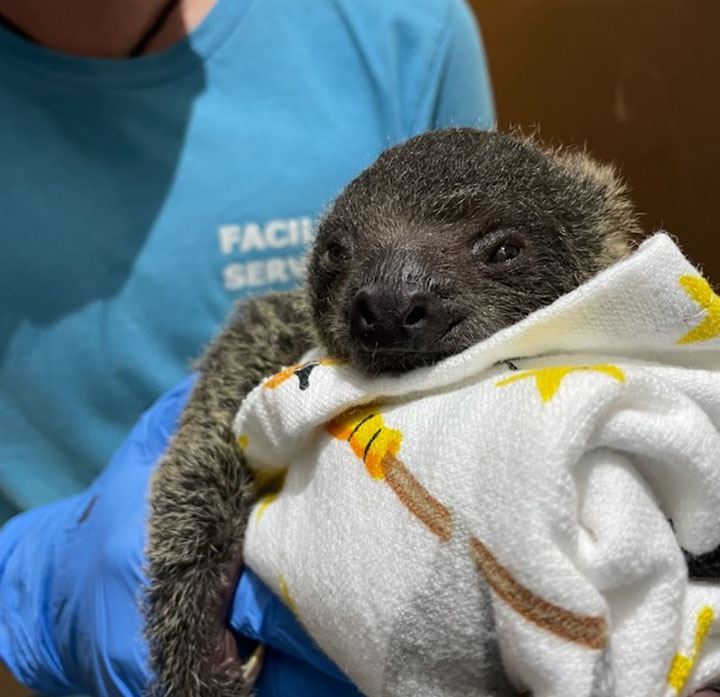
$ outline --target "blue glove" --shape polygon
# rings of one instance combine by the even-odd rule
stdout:
[[[138,600],[144,577],[142,572],[148,483],[153,468],[173,433],[194,381],[191,377],[163,396],[145,413],[101,475],[81,494],[16,516],[0,529],[0,656],[21,683],[45,694],[90,693],[99,697],[140,697],[148,681],[147,648],[141,636],[142,623]],[[230,625],[235,632],[268,644],[264,667],[257,686],[260,697],[308,696],[358,697],[360,693],[308,639],[289,610],[247,569],[242,575],[233,602]]]

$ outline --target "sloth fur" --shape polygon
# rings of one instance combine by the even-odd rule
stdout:
[[[156,678],[152,694],[173,697],[240,697],[251,693],[235,643],[224,622],[240,570],[246,521],[257,494],[230,427],[242,399],[261,379],[298,360],[313,344],[369,373],[408,370],[459,352],[565,294],[629,252],[639,228],[624,186],[609,166],[596,163],[583,152],[548,149],[527,138],[466,128],[425,133],[387,151],[343,191],[321,222],[310,260],[305,288],[242,301],[231,320],[201,360],[199,379],[182,416],[179,430],[153,476],[147,555],[146,631]],[[380,313],[392,323],[378,328]]]

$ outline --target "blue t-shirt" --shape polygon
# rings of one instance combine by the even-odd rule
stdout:
[[[163,53],[126,61],[83,59],[52,53],[0,30],[0,521],[14,512],[77,492],[97,474],[143,409],[187,373],[189,365],[224,322],[233,301],[247,294],[292,287],[302,276],[301,258],[314,233],[314,219],[341,189],[384,148],[427,129],[453,125],[494,126],[494,114],[485,60],[471,13],[461,0],[218,0],[208,16],[188,38]]]

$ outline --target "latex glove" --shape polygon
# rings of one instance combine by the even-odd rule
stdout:
[[[142,572],[148,485],[152,469],[167,446],[194,382],[191,377],[163,396],[145,413],[101,475],[81,494],[16,516],[0,530],[0,658],[23,684],[45,694],[90,693],[99,697],[140,697],[148,682],[147,647],[141,636],[142,623],[138,598],[144,579]],[[233,604],[230,626],[270,645],[258,685],[260,697],[325,695],[356,697],[359,693],[311,643],[288,610],[254,575],[243,573]]]

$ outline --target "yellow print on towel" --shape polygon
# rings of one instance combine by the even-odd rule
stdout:
[[[698,613],[696,623],[696,628],[692,650],[689,656],[680,653],[676,653],[669,671],[667,680],[671,687],[679,694],[685,685],[703,644],[708,634],[714,618],[714,612],[712,607],[705,605]]]
[[[496,383],[496,387],[502,387],[524,379],[535,378],[538,392],[543,402],[548,402],[553,398],[559,389],[565,377],[572,373],[579,372],[594,372],[603,373],[621,382],[625,382],[625,375],[621,369],[612,365],[598,364],[585,366],[554,366],[535,369],[520,372],[502,380]]]
[[[720,298],[712,289],[707,281],[703,278],[698,276],[684,275],[678,281],[690,298],[698,304],[705,313],[704,319],[695,327],[678,340],[677,344],[686,344],[709,340],[720,336]]]

